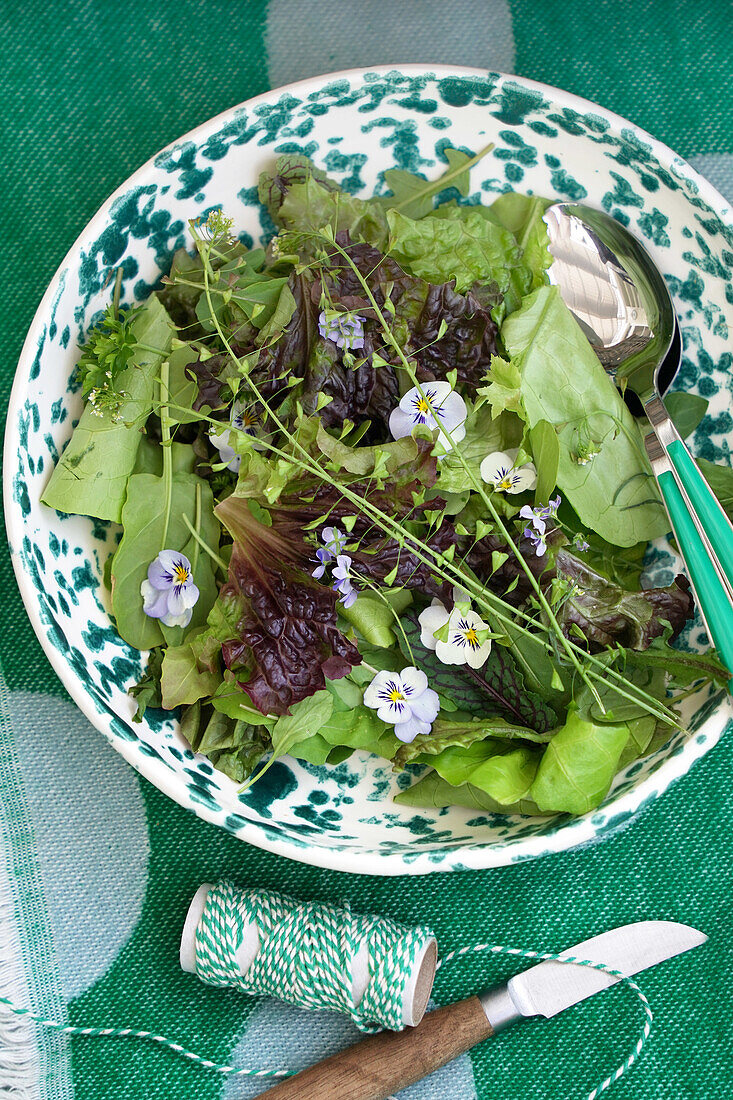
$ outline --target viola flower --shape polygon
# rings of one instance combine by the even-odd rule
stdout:
[[[232,429],[239,430],[252,437],[256,437],[260,418],[254,406],[247,407],[238,401],[232,405],[229,428],[224,427],[221,431],[210,431],[209,440],[218,451],[222,462],[226,463],[228,469],[237,474],[241,464],[241,457],[231,445],[232,439]]]
[[[572,543],[575,549],[581,552],[585,552],[590,548],[589,544],[582,534],[576,533],[573,538]]]
[[[489,628],[479,615],[462,601],[449,612],[440,600],[434,598],[432,602],[418,617],[421,629],[421,642],[429,649],[435,651],[437,657],[443,664],[460,665],[466,664],[472,668],[479,668],[485,663],[491,651],[491,639],[485,636]],[[447,625],[447,641],[440,640],[434,636]]]
[[[486,483],[491,484],[495,492],[505,492],[512,495],[520,493],[534,488],[537,483],[537,471],[535,465],[530,462],[518,467],[514,466],[519,452],[519,448],[509,450],[493,452],[484,458],[480,466],[480,476]]]
[[[140,592],[143,599],[143,612],[150,617],[155,618],[168,627],[187,626],[191,620],[193,608],[199,597],[199,590],[193,580],[190,561],[186,556],[177,551],[165,549],[161,551],[148,567],[147,578],[141,583]]]
[[[544,530],[534,529],[530,527],[525,527],[523,534],[535,547],[535,555],[541,557],[546,553],[547,547]]]
[[[339,554],[336,558],[336,565],[333,570],[333,590],[337,593],[345,608],[350,608],[357,599],[358,591],[352,583],[350,572],[352,560],[348,555]]]
[[[376,710],[379,718],[386,723],[394,724],[394,731],[399,740],[410,743],[417,735],[430,733],[433,722],[437,716],[440,706],[438,694],[429,687],[426,674],[413,666],[408,666],[399,673],[379,671],[364,692],[363,702],[368,707]]]
[[[337,347],[347,350],[358,350],[364,348],[364,318],[354,313],[327,309],[320,312],[318,323],[319,332],[322,337],[335,343]]]
[[[467,409],[463,398],[453,390],[448,381],[425,382],[419,387],[414,387],[405,394],[390,415],[389,426],[392,436],[397,439],[409,436],[416,425],[425,425],[430,429],[439,428],[438,439],[445,454],[452,449],[453,444],[463,439],[466,433],[465,424]],[[451,434],[452,440],[448,438],[447,431]]]
[[[322,530],[321,537],[325,545],[324,549],[319,547],[316,551],[316,557],[319,563],[311,575],[317,579],[323,577],[328,563],[345,549],[347,537],[341,530],[335,527],[327,527]]]

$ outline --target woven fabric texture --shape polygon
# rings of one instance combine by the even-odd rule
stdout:
[[[733,1090],[733,922],[732,909],[733,742],[722,743],[628,829],[597,846],[495,871],[391,880],[353,877],[296,864],[245,845],[182,810],[133,772],[76,710],[51,670],[25,616],[5,550],[0,553],[0,653],[7,682],[0,739],[0,984],[71,1024],[138,1027],[162,1033],[212,1059],[245,1065],[301,1068],[359,1036],[348,1020],[325,1013],[308,1013],[204,985],[178,967],[178,943],[187,905],[200,882],[225,879],[337,904],[347,897],[354,909],[433,928],[444,952],[469,942],[490,941],[541,950],[560,950],[608,926],[651,917],[682,920],[709,933],[708,946],[642,976],[640,983],[656,1011],[652,1039],[638,1066],[611,1091],[618,1100],[709,1100]],[[588,97],[640,124],[697,165],[722,191],[733,194],[733,6],[718,0],[359,0],[339,6],[330,0],[58,0],[0,0],[0,100],[3,112],[0,408],[5,408],[22,340],[45,288],[69,246],[108,194],[155,151],[195,125],[238,102],[293,79],[350,66],[404,61],[467,64],[513,71]],[[401,1095],[408,1100],[571,1100],[582,1097],[620,1063],[640,1031],[640,1007],[631,994],[619,987],[549,1022],[534,1021],[482,1047]],[[137,1041],[48,1038],[28,1024],[16,1046],[36,1066],[21,1097],[78,1100],[243,1100],[263,1090],[263,1082],[229,1081]],[[484,955],[454,963],[439,972],[434,1000],[444,1004],[522,968],[520,962]]]

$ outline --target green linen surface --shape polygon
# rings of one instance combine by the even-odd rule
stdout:
[[[652,917],[688,921],[710,934],[708,946],[641,977],[656,1015],[651,1043],[638,1066],[611,1091],[618,1100],[708,1100],[733,1088],[732,886],[733,742],[722,743],[629,828],[598,846],[496,871],[389,880],[351,877],[290,862],[249,847],[182,810],[126,766],[70,702],[34,638],[4,550],[0,557],[0,648],[7,684],[0,692],[0,991],[58,1020],[78,1025],[127,1026],[161,1032],[206,1056],[256,1068],[305,1066],[356,1036],[347,1020],[316,1015],[206,987],[178,968],[178,939],[189,900],[200,883],[225,877],[314,899],[341,901],[409,923],[432,924],[444,951],[480,940],[555,951],[612,925]],[[686,157],[733,200],[733,7],[718,0],[357,0],[338,5],[331,0],[49,0],[45,3],[2,0],[0,89],[4,113],[0,406],[5,408],[21,344],[43,291],[70,244],[109,193],[159,148],[211,116],[251,96],[301,77],[353,66],[406,62],[455,63],[514,72],[584,95],[638,123]],[[550,1022],[533,1022],[485,1046],[401,1095],[410,1100],[532,1100],[582,1097],[622,1060],[640,1028],[641,1009],[628,991],[618,988]],[[5,1015],[0,1017],[0,1097],[57,1100],[246,1100],[267,1085],[222,1078],[139,1041],[63,1038],[25,1024],[11,1032]],[[480,956],[440,972],[434,1000],[445,1004],[521,967],[505,958]]]

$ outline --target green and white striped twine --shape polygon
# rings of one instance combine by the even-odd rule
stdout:
[[[238,891],[229,883],[221,883],[211,891],[196,933],[196,973],[211,985],[235,986],[250,994],[275,996],[305,1008],[331,1008],[347,1013],[363,1031],[379,1030],[374,1021],[393,1020],[384,1026],[400,1027],[401,1001],[408,968],[428,932],[426,928],[410,929],[384,918],[351,915],[350,909],[312,903],[302,904],[267,891]],[[299,1070],[238,1068],[208,1059],[165,1036],[150,1031],[113,1027],[78,1027],[50,1020],[0,995],[0,1002],[16,1014],[70,1037],[131,1038],[155,1043],[200,1066],[228,1077],[291,1077]],[[447,953],[438,963],[438,968],[470,954],[484,953],[501,954],[533,960],[549,960],[599,969],[623,981],[638,997],[644,1010],[644,1024],[638,1040],[622,1064],[587,1095],[587,1100],[595,1100],[635,1064],[649,1038],[653,1016],[649,1003],[636,982],[604,964],[578,958],[494,944],[474,944]],[[345,960],[352,958],[354,945],[365,932],[369,938],[370,962],[376,969],[358,1008],[354,1008]],[[254,917],[260,932],[261,949],[244,979],[234,957],[244,923]]]

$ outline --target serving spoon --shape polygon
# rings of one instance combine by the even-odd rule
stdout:
[[[645,446],[670,517],[673,533],[689,574],[707,630],[727,667],[733,671],[733,527],[673,424],[660,395],[660,373],[665,372],[667,386],[679,368],[682,348],[675,308],[663,276],[639,240],[610,215],[579,203],[554,203],[544,212],[553,260],[547,274],[580,325],[603,366],[623,391],[629,390],[639,398],[652,429],[645,437]]]

